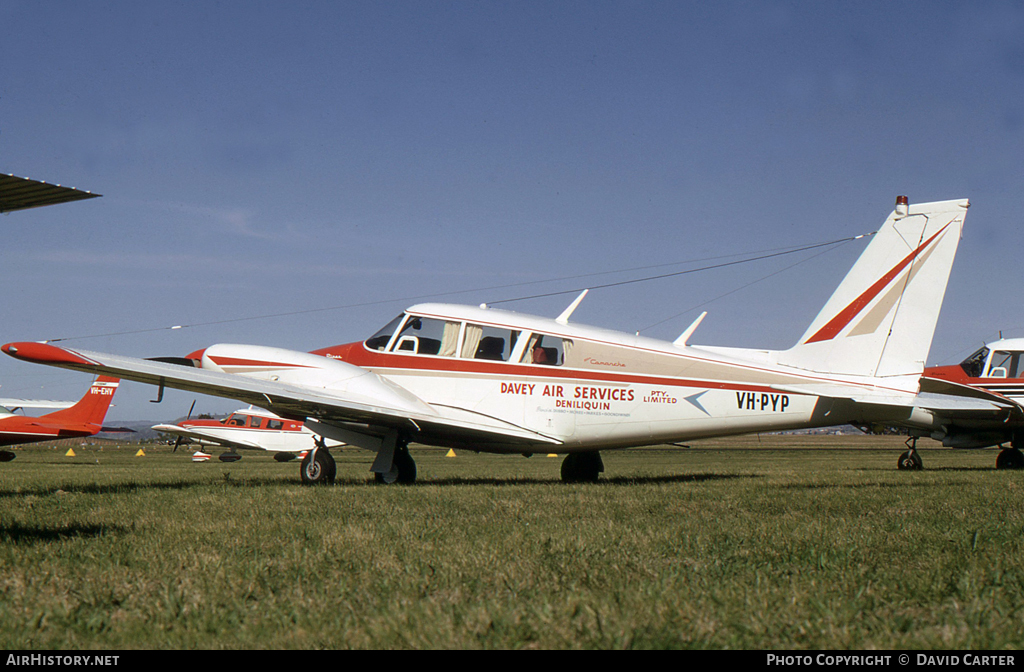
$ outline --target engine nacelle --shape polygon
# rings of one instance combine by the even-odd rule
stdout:
[[[953,433],[935,432],[930,435],[934,440],[941,441],[943,446],[958,449],[978,449],[997,445],[1009,441],[1011,437],[1007,433],[999,432],[959,432]]]
[[[201,368],[299,387],[307,388],[316,393],[322,393],[369,405],[403,410],[410,413],[436,415],[431,407],[404,388],[362,367],[314,354],[272,347],[237,344],[217,344],[204,349],[201,358]]]

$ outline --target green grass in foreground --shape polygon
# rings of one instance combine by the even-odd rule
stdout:
[[[264,455],[249,454],[239,463],[192,464],[187,453],[147,447],[147,457],[134,457],[137,446],[120,450],[85,448],[69,459],[62,448],[27,448],[0,469],[0,642],[3,648],[250,648],[265,647],[488,648],[1019,648],[1024,639],[1021,495],[1024,473],[996,472],[994,451],[923,450],[926,472],[896,472],[900,441],[890,437],[757,437],[697,442],[693,448],[605,452],[606,475],[600,484],[564,485],[557,481],[560,460],[465,454],[446,459],[444,452],[413,448],[421,479],[415,486],[374,486],[367,471],[372,455],[356,450],[337,451],[339,480],[332,488],[299,486],[296,463],[280,465]]]

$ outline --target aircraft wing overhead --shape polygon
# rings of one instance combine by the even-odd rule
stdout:
[[[0,174],[0,213],[99,197],[100,195],[91,192],[16,176],[9,174]]]
[[[236,400],[264,408],[282,416],[297,419],[313,418],[329,424],[363,424],[375,427],[403,429],[441,429],[484,441],[527,445],[560,444],[558,440],[500,420],[461,409],[429,405],[393,383],[381,380],[376,389],[391,388],[394,392],[377,398],[355,395],[323,387],[309,387],[144,359],[56,347],[48,343],[8,343],[0,349],[13,357],[38,363]],[[377,376],[364,370],[367,376]]]

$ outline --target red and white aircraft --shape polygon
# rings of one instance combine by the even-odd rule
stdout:
[[[91,386],[89,390],[80,401],[69,408],[38,417],[28,417],[14,414],[5,408],[0,408],[0,445],[13,445],[67,438],[92,436],[104,430],[103,422],[119,383],[115,378],[100,376]],[[11,461],[16,455],[9,451],[0,451],[0,461]]]
[[[282,462],[291,460],[299,453],[315,448],[316,436],[299,421],[282,417],[260,408],[250,407],[235,412],[223,419],[187,419],[174,424],[166,423],[153,426],[154,430],[204,445],[217,445],[229,448],[231,452],[221,456],[222,461],[232,461],[239,458],[234,450],[239,449],[263,450],[275,453],[275,459]],[[339,446],[340,442],[329,440],[324,442],[328,448]]]
[[[984,346],[957,365],[930,367],[925,370],[921,383],[922,393],[955,394],[972,399],[974,404],[916,414],[907,425],[913,438],[929,437],[953,448],[981,448],[1009,443],[1011,447],[1002,449],[996,460],[997,468],[1024,469],[1024,385],[1024,338],[998,340]],[[905,463],[901,457],[900,468],[921,468],[920,457],[914,458],[915,452],[911,449],[912,461]]]
[[[911,205],[903,197],[797,344],[784,351],[688,345],[695,323],[672,343],[568,322],[581,297],[555,319],[481,307],[423,303],[408,309],[367,340],[306,352],[252,345],[219,344],[177,359],[148,360],[26,342],[3,345],[3,352],[24,360],[240,400],[304,423],[316,435],[377,452],[371,470],[380,482],[413,482],[417,470],[406,446],[411,442],[497,453],[563,453],[562,476],[565,481],[595,480],[603,469],[599,451],[735,434],[837,425],[907,420],[922,407],[957,406],[960,397],[919,399],[919,384],[968,206],[966,199]],[[301,461],[303,482],[329,482],[334,477],[334,461],[322,444]]]

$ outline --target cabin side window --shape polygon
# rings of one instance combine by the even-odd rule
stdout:
[[[521,362],[527,364],[554,366],[562,366],[568,353],[571,349],[573,340],[535,333],[530,335],[530,339],[524,351]]]
[[[411,316],[396,337],[392,351],[424,355],[454,356],[457,352],[458,340],[462,323],[430,318]]]
[[[229,426],[245,427],[246,416],[236,415],[232,414],[228,419],[226,423]]]
[[[476,324],[467,323],[461,353],[461,357],[465,358],[498,361],[508,361],[515,346],[520,333],[519,331]]]
[[[270,419],[268,423],[268,429],[275,430],[281,430],[283,427],[283,422],[280,420]]]
[[[250,416],[248,424],[250,428],[254,428],[258,429],[262,426],[263,418],[255,416]]]

